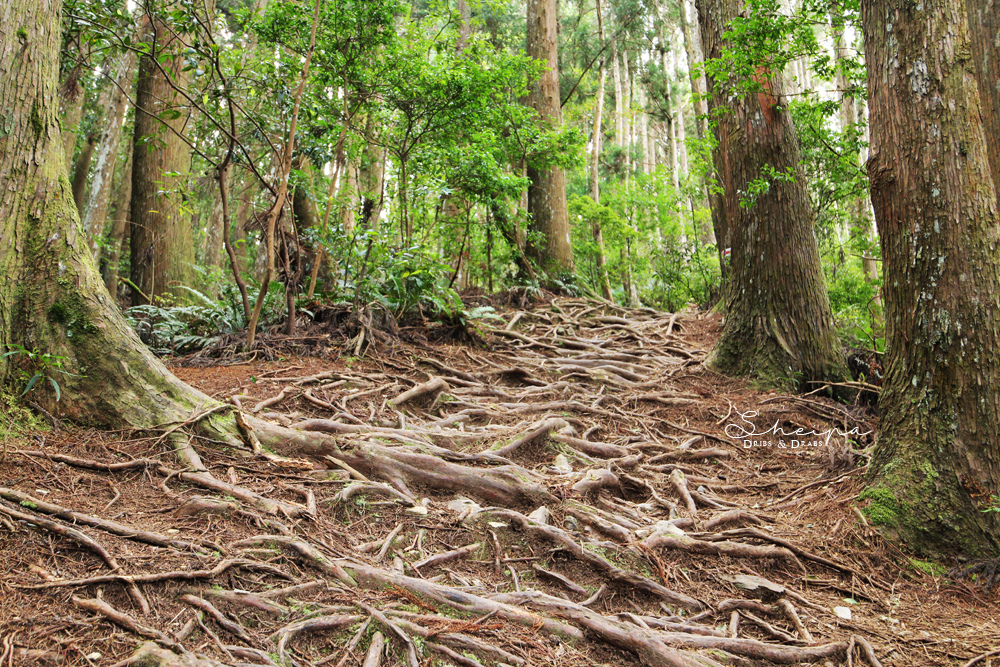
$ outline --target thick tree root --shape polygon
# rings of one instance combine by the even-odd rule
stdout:
[[[301,377],[282,372],[261,380],[285,384],[279,393],[256,403],[257,417],[234,411],[246,458],[225,458],[187,438],[188,431],[211,433],[209,415],[222,420],[223,408],[205,407],[154,441],[166,447],[137,460],[104,462],[40,451],[22,453],[109,476],[143,471],[182,506],[163,520],[178,521],[178,529],[141,530],[103,516],[112,503],[83,511],[40,500],[22,489],[0,489],[3,523],[11,531],[28,522],[105,555],[112,573],[79,571],[63,580],[37,567],[42,583],[16,582],[17,590],[70,588],[77,606],[155,643],[146,644],[128,663],[207,667],[219,664],[189,650],[194,645],[228,663],[418,666],[433,660],[455,665],[620,664],[629,660],[656,667],[711,667],[755,661],[778,664],[835,660],[860,651],[875,660],[873,647],[797,610],[832,612],[791,591],[758,602],[688,585],[705,567],[760,568],[794,565],[798,571],[850,576],[856,569],[772,535],[775,519],[717,495],[742,490],[720,478],[739,462],[739,448],[691,446],[720,435],[658,417],[666,409],[697,407],[700,396],[672,383],[674,376],[704,354],[684,344],[679,317],[565,300],[550,312],[522,312],[502,331],[487,332],[511,350],[502,365],[465,350],[453,360],[418,359],[439,374],[424,383],[415,363],[409,380],[373,373],[327,371]],[[141,586],[144,596],[169,591],[170,602],[183,608],[173,630],[114,607]],[[167,549],[173,561],[161,571],[123,572],[112,554],[123,544],[142,549]],[[209,543],[198,533],[236,519],[247,520],[238,536]],[[153,457],[180,455],[185,470],[173,470]],[[266,422],[263,410],[277,404],[303,418],[276,413]],[[178,483],[196,486],[202,496],[181,495]],[[592,660],[587,654],[595,644],[612,653]],[[257,524],[260,535],[246,538],[245,526]],[[103,586],[107,601],[94,598]]]

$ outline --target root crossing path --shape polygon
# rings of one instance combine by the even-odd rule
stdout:
[[[425,666],[639,665],[679,667],[776,664],[877,665],[957,664],[988,649],[989,619],[949,645],[919,640],[900,611],[933,580],[883,543],[856,507],[871,428],[864,410],[817,397],[758,393],[701,367],[717,322],[694,313],[670,314],[572,299],[556,299],[527,309],[507,311],[479,326],[486,346],[403,344],[366,358],[301,358],[247,366],[178,369],[178,374],[227,404],[193,414],[190,422],[139,437],[69,430],[8,446],[0,467],[0,526],[6,570],[2,586],[0,664]],[[198,420],[236,410],[246,447],[214,442],[190,428]],[[792,436],[760,435],[774,424]]]

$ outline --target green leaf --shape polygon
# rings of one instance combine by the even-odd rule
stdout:
[[[22,395],[23,396],[30,392],[41,378],[44,377],[42,373],[38,372],[30,379]]]

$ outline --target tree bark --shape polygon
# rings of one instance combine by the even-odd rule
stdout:
[[[1000,200],[1000,2],[996,0],[965,0],[965,7],[970,28],[973,61],[975,62],[982,119],[985,129],[986,144],[994,185]]]
[[[211,399],[179,382],[140,342],[109,298],[98,274],[69,187],[64,144],[57,117],[56,90],[61,29],[61,3],[14,0],[5,6],[2,34],[19,38],[0,40],[0,99],[10,119],[0,154],[0,227],[10,243],[0,244],[0,347],[22,346],[62,357],[63,369],[73,375],[56,374],[63,399],[57,403],[52,390],[35,398],[60,414],[85,423],[145,428],[171,421],[183,421],[199,405],[208,404]],[[13,368],[27,362],[16,355],[0,359],[0,380],[10,380]]]
[[[862,4],[871,118],[871,156],[867,167],[884,260],[886,316],[886,371],[880,399],[880,432],[871,468],[878,488],[870,493],[883,521],[919,549],[932,552],[957,550],[974,555],[1000,555],[1000,513],[983,511],[1000,502],[1000,340],[1000,259],[995,252],[1000,240],[1000,215],[990,173],[968,27],[961,0],[929,0],[920,12],[901,0],[870,0]]]
[[[203,249],[203,266],[210,271],[221,266],[224,240],[223,208],[221,194],[217,188],[213,188],[212,208],[205,227],[205,237]],[[218,292],[218,284],[212,289]]]
[[[89,171],[95,148],[97,139],[95,135],[90,135],[86,139],[75,162],[72,177],[72,191],[74,202],[80,215],[82,216],[85,199],[86,189]]]
[[[529,256],[536,261],[545,272],[554,275],[572,273],[574,267],[566,193],[565,173],[562,168],[552,167],[537,168],[529,165],[528,211],[532,230],[541,236],[540,243],[529,239],[526,250]],[[528,103],[539,115],[543,121],[557,128],[561,123],[560,96],[558,68],[558,13],[556,0],[527,0],[527,56],[546,63],[546,69],[529,90]]]
[[[91,240],[91,250],[99,261],[100,247],[98,242],[104,230],[113,178],[115,171],[128,99],[126,92],[132,89],[136,72],[137,60],[134,51],[129,51],[119,60],[113,73],[115,81],[110,83],[102,107],[106,113],[104,126],[98,144],[97,159],[88,199],[82,215],[84,226]]]
[[[84,101],[84,90],[79,81],[82,74],[81,67],[76,66],[64,74],[60,87],[60,109],[62,138],[64,145],[66,166],[68,170],[72,170],[77,140],[77,134],[82,117]]]
[[[113,303],[117,303],[117,291],[120,259],[123,246],[127,243],[125,234],[128,227],[132,180],[132,156],[130,151],[122,171],[118,187],[118,194],[111,231],[109,235],[108,244],[109,251],[105,262],[102,261],[104,282]]]
[[[828,297],[823,280],[812,215],[802,174],[797,136],[783,97],[780,72],[761,75],[763,90],[755,95],[728,91],[728,81],[711,80],[714,111],[728,106],[727,119],[717,126],[719,145],[716,163],[724,193],[721,197],[732,243],[731,266],[726,297],[726,318],[722,334],[707,363],[726,374],[753,376],[766,384],[812,389],[811,381],[840,380],[846,376],[845,359],[834,329]],[[717,57],[723,48],[722,34],[740,9],[740,0],[699,0],[699,12],[707,57]],[[755,196],[750,194],[763,177],[768,186]],[[767,176],[767,168],[786,175],[776,178]]]
[[[152,53],[140,58],[137,90],[132,173],[133,177],[131,211],[131,281],[138,289],[132,288],[132,304],[138,305],[168,294],[172,285],[190,282],[190,268],[194,261],[194,248],[189,214],[184,212],[182,191],[190,166],[190,149],[181,137],[189,111],[182,97],[174,88],[185,88],[189,76],[184,70],[185,59],[179,52],[184,48],[165,16],[165,9],[150,5],[146,9],[145,40],[152,44]]]
[[[590,195],[595,203],[600,203],[600,158],[603,142],[603,113],[607,70],[603,58],[599,64],[598,87],[596,94],[591,146],[589,182]],[[609,301],[614,302],[614,298],[607,269],[607,260],[602,227],[599,217],[592,222],[592,233],[596,251],[596,262],[602,295]],[[601,0],[596,0],[596,7],[598,26],[599,43],[604,44],[604,26]]]

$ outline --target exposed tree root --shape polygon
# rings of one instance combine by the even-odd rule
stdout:
[[[772,567],[778,581],[786,563],[803,572],[850,577],[857,569],[773,535],[775,519],[717,494],[741,490],[725,478],[742,454],[731,446],[691,448],[706,439],[726,443],[710,425],[703,433],[683,419],[652,419],[650,410],[698,408],[700,395],[673,384],[675,376],[705,354],[686,343],[683,317],[569,299],[547,311],[521,311],[488,336],[510,353],[498,364],[468,351],[443,360],[422,354],[408,366],[387,362],[410,375],[331,371],[299,375],[279,371],[261,381],[285,384],[278,394],[256,398],[252,417],[227,406],[202,406],[157,437],[145,459],[98,461],[43,451],[22,452],[32,461],[48,461],[106,476],[147,475],[153,493],[166,492],[179,508],[160,517],[178,528],[139,529],[105,516],[126,480],[116,479],[114,500],[83,510],[43,501],[19,488],[0,488],[0,514],[8,531],[28,522],[97,553],[113,571],[99,574],[71,568],[57,576],[40,567],[33,571],[45,581],[17,581],[18,591],[70,588],[79,609],[101,616],[131,634],[152,640],[122,664],[196,667],[240,663],[385,667],[426,665],[430,659],[462,666],[553,664],[579,666],[635,661],[655,667],[713,667],[757,661],[784,664],[844,659],[858,650],[876,665],[875,647],[797,609],[832,611],[780,586],[781,593],[758,602],[691,582],[718,561],[736,569]],[[140,595],[158,595],[179,609],[172,631],[137,604],[137,614],[118,610],[141,585]],[[112,553],[124,543],[171,560],[169,566],[124,572]],[[189,435],[210,435],[240,449],[222,456]],[[213,527],[238,523],[242,532],[217,544],[206,539]],[[261,412],[279,403],[303,418]],[[183,470],[171,469],[156,457],[179,456]],[[371,334],[362,327],[351,344],[356,348]],[[417,363],[440,373],[425,382]],[[236,427],[220,433],[221,420],[235,420]]]

